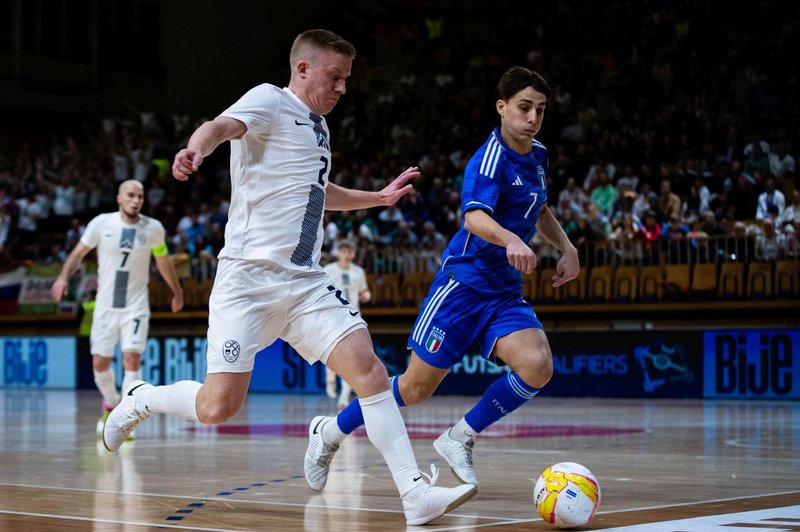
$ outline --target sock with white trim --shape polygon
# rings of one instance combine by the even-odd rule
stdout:
[[[479,433],[492,424],[520,407],[538,394],[539,390],[528,385],[515,372],[511,372],[498,379],[488,387],[482,398],[478,402],[464,417],[467,423],[475,432]]]

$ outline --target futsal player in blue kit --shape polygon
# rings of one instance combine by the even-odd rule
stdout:
[[[462,197],[463,225],[454,236],[443,254],[441,267],[434,279],[408,341],[411,354],[408,368],[404,373],[391,379],[393,394],[399,406],[419,403],[430,397],[454,364],[458,362],[474,341],[480,346],[482,356],[511,370],[491,384],[472,409],[434,442],[435,449],[449,464],[455,475],[464,482],[478,485],[471,455],[478,433],[532,399],[551,378],[553,371],[552,355],[546,335],[532,307],[522,296],[522,274],[531,274],[538,260],[527,243],[537,231],[561,252],[553,282],[555,288],[577,277],[579,270],[578,254],[547,205],[548,150],[535,138],[541,127],[550,88],[544,77],[526,68],[512,66],[499,80],[496,107],[501,122],[470,160],[465,171]],[[357,399],[335,417],[316,416],[311,424],[318,427],[328,453],[312,465],[316,473],[325,468],[325,480],[331,459],[344,438],[364,423],[360,405]]]

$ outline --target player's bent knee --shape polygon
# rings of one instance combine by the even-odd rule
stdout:
[[[361,371],[354,375],[343,376],[351,386],[358,396],[363,397],[368,397],[384,391],[388,385],[388,373],[382,363],[375,357],[374,363],[371,364],[366,371]]]
[[[551,356],[533,356],[526,359],[522,367],[514,370],[523,380],[527,384],[535,388],[542,388],[550,381],[553,375],[553,364]]]
[[[196,400],[196,410],[199,421],[205,424],[216,424],[223,423],[234,417],[239,411],[244,401],[244,397],[238,399],[231,397],[225,397],[218,394],[204,394],[204,388],[201,388]]]
[[[235,416],[238,412],[241,405],[222,404],[210,405],[203,405],[197,404],[197,414],[200,422],[206,424],[218,424],[226,422]]]

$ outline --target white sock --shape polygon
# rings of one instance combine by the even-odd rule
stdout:
[[[388,466],[402,498],[408,495],[415,498],[410,492],[416,488],[425,486],[426,482],[421,482],[422,476],[418,467],[407,433],[406,427],[391,389],[372,396],[359,399],[369,439],[382,455]]]
[[[172,414],[191,420],[199,421],[196,406],[196,398],[202,384],[194,381],[184,380],[170,385],[160,386],[151,388],[147,387],[138,390],[135,394],[137,408],[147,407],[151,412],[158,413]]]
[[[477,434],[471,426],[466,422],[465,418],[462,417],[450,430],[449,434],[452,439],[465,444],[470,439],[474,440]]]
[[[107,371],[100,372],[96,370],[93,370],[94,376],[94,381],[103,398],[104,402],[112,406],[116,406],[119,401],[115,383],[115,373],[113,367],[110,366]]]
[[[331,421],[324,424],[321,430],[322,440],[328,444],[333,443],[339,445],[346,439],[347,435],[341,431],[338,425],[337,418],[333,417]]]
[[[141,369],[133,371],[125,370],[121,389],[121,393],[125,393],[130,387],[133,382],[137,380],[141,380],[142,376]]]

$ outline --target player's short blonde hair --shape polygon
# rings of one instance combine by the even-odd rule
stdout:
[[[302,58],[302,55],[310,48],[318,50],[330,51],[347,56],[352,60],[356,58],[356,49],[350,42],[338,35],[330,31],[323,29],[312,29],[300,33],[295,39],[290,52],[290,64],[293,68]]]

